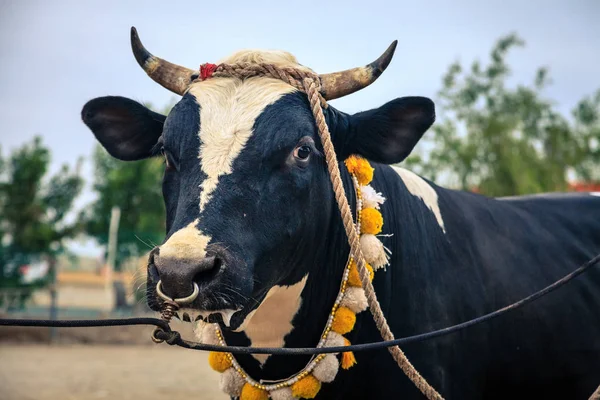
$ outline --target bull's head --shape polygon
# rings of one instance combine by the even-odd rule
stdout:
[[[221,77],[197,82],[198,72],[175,65],[154,56],[143,47],[136,33],[132,30],[132,46],[137,61],[150,77],[166,88],[183,96],[166,118],[133,101],[119,96],[98,98],[87,103],[82,112],[83,120],[110,154],[121,160],[137,160],[154,156],[165,157],[163,191],[167,214],[167,233],[165,242],[151,252],[148,270],[148,300],[151,307],[158,308],[156,288],[160,279],[163,294],[175,298],[188,297],[198,285],[199,294],[187,307],[191,313],[219,315],[234,329],[239,328],[265,298],[272,288],[300,285],[294,292],[299,297],[308,275],[316,278],[328,266],[322,257],[327,251],[329,226],[339,220],[315,124],[306,95],[280,80],[258,76],[243,80]],[[428,98],[407,97],[394,100],[376,109],[351,115],[339,111],[330,106],[324,110],[339,160],[355,153],[379,163],[397,163],[405,158],[434,120],[434,105]],[[322,94],[327,100],[343,96],[371,84],[389,64],[395,48],[394,42],[378,60],[364,67],[321,76]],[[304,69],[289,52],[241,51],[222,61],[230,64],[243,62],[266,63]]]

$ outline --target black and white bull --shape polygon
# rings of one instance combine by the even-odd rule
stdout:
[[[105,97],[92,100],[82,110],[83,119],[110,154],[122,160],[136,160],[162,154],[165,159],[163,190],[167,213],[166,241],[151,253],[148,275],[148,303],[157,310],[156,282],[160,279],[165,293],[173,297],[186,297],[196,282],[201,293],[185,311],[194,319],[201,315],[221,324],[228,345],[312,347],[317,343],[336,296],[349,250],[306,95],[281,81],[262,76],[249,79],[219,78],[191,82],[198,74],[148,54],[133,31],[132,42],[137,60],[150,76],[165,87],[184,95],[166,118],[127,98]],[[440,329],[490,312],[543,288],[600,251],[600,198],[592,194],[572,195],[559,194],[497,199],[442,188],[402,168],[387,165],[402,161],[434,121],[434,105],[428,98],[404,96],[370,111],[349,115],[330,106],[324,110],[339,160],[356,153],[371,160],[376,172],[372,186],[388,198],[382,209],[385,223],[382,240],[392,253],[388,270],[377,273],[373,284],[393,333],[398,337]],[[600,382],[600,270],[596,268],[565,287],[524,308],[487,323],[441,338],[403,348],[421,374],[448,399],[585,399]],[[385,350],[357,353],[357,366],[340,372],[334,383],[324,385],[318,397],[343,399],[422,398]],[[307,363],[307,356],[237,356],[238,361],[254,379],[282,379],[297,373]],[[262,62],[300,68],[293,56],[284,52],[241,51],[222,62]],[[361,313],[349,338],[354,344],[381,340],[369,312]],[[371,64],[360,71],[371,74],[365,82],[355,79],[338,90],[335,97],[354,91],[376,79],[385,66]],[[348,195],[352,203],[353,186],[345,168],[341,168]]]

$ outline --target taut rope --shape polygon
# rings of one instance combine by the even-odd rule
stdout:
[[[379,303],[369,275],[359,241],[359,236],[355,228],[352,214],[343,185],[337,158],[328,127],[321,107],[327,107],[326,101],[320,93],[321,83],[318,75],[310,72],[288,67],[280,67],[270,64],[256,64],[244,63],[242,64],[220,64],[215,70],[213,76],[224,77],[234,77],[242,79],[257,76],[264,76],[282,80],[307,94],[323,147],[327,166],[335,197],[340,211],[350,247],[350,253],[356,262],[359,274],[368,302],[369,308],[378,329],[383,339],[387,341],[394,340],[394,336],[390,329]],[[411,363],[399,346],[388,347],[392,356],[404,373],[428,399],[444,400],[442,396],[424,379]]]

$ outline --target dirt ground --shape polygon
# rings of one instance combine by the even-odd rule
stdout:
[[[219,374],[211,370],[207,364],[207,353],[171,347],[167,345],[109,345],[61,344],[52,346],[41,344],[0,343],[0,400],[54,400],[143,399],[147,400],[182,399],[196,399],[209,400],[226,398],[218,388]]]

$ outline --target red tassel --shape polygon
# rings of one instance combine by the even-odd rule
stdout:
[[[207,63],[200,65],[200,77],[201,81],[211,78],[214,72],[217,68],[218,66],[215,64]]]

